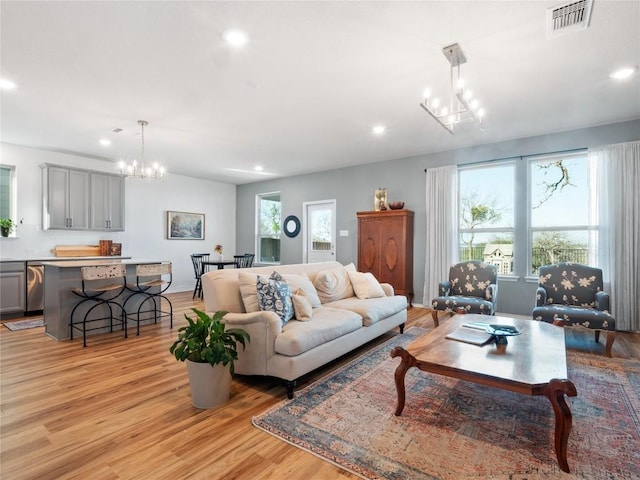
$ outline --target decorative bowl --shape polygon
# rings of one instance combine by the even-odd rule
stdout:
[[[388,205],[390,209],[395,210],[403,209],[405,202],[399,201],[395,201],[397,202],[389,202]]]

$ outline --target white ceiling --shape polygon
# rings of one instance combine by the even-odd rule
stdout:
[[[589,29],[547,40],[545,10],[563,1],[281,2],[136,2],[132,1],[38,2],[1,1],[1,76],[17,82],[18,89],[1,92],[1,141],[91,156],[115,162],[120,156],[137,157],[140,149],[138,118],[150,122],[145,132],[147,161],[158,160],[172,172],[240,184],[475,145],[640,118],[640,74],[620,83],[607,77],[616,67],[640,64],[640,1],[595,0]],[[449,66],[441,48],[458,41],[468,60],[461,72],[486,107],[485,131],[468,124],[452,137],[419,107],[423,90],[429,85],[434,93],[448,94]],[[247,31],[251,42],[241,50],[228,47],[221,36],[229,27]],[[374,136],[370,130],[375,123],[388,126],[384,136]],[[97,142],[104,136],[114,142],[107,149]],[[255,165],[263,165],[265,174],[253,173]],[[124,133],[111,133],[118,126]]]

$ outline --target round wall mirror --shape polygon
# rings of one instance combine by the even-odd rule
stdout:
[[[283,229],[286,236],[291,238],[295,237],[299,234],[301,227],[300,220],[295,215],[291,215],[286,217],[283,223]]]

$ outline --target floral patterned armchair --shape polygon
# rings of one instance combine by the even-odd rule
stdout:
[[[603,278],[601,269],[575,263],[564,262],[552,265],[542,266],[539,270],[539,285],[537,291],[536,305],[532,313],[533,319],[540,320],[557,325],[586,328],[595,330],[595,341],[599,342],[600,331],[607,331],[606,350],[606,355],[611,357],[611,350],[615,337],[615,320],[609,311],[609,294],[603,291]]]
[[[438,311],[444,311],[450,313],[473,313],[491,315],[495,314],[497,298],[497,267],[480,261],[468,261],[453,265],[449,272],[449,279],[439,284],[439,296],[432,300],[432,316],[435,326],[439,326]]]

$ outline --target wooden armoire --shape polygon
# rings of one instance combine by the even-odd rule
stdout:
[[[357,212],[358,222],[358,270],[362,272],[370,272],[382,283],[388,283],[393,286],[396,294],[405,295],[411,306],[414,297],[413,282],[413,232],[414,212],[410,210],[390,210]]]

